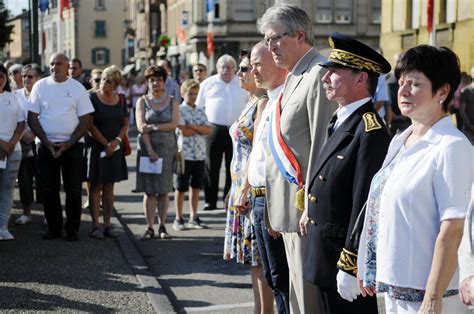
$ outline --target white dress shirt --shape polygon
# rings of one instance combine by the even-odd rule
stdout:
[[[197,107],[205,108],[205,112],[210,123],[215,124],[229,126],[237,119],[245,106],[249,98],[249,93],[240,87],[238,76],[236,76],[228,83],[221,80],[220,76],[217,74],[208,78],[200,84],[200,87],[196,102]]]
[[[334,125],[334,131],[348,118],[359,108],[366,103],[372,98],[368,97],[367,97],[360,100],[354,102],[345,106],[341,106],[337,109],[336,113],[338,118],[337,119],[335,124]]]
[[[248,170],[248,182],[253,187],[261,187],[265,186],[265,169],[266,149],[265,149],[268,136],[268,130],[269,118],[275,107],[281,90],[283,88],[283,84],[270,91],[267,91],[269,99],[262,113],[259,124],[255,133],[255,138],[250,156],[249,155]]]
[[[405,149],[386,182],[380,201],[377,253],[377,268],[376,281],[390,285],[425,290],[432,263],[434,249],[442,221],[449,219],[461,219],[465,217],[468,204],[470,199],[473,176],[473,161],[472,146],[465,136],[453,126],[449,117],[445,117],[433,125],[422,138],[412,146]],[[388,164],[401,148],[412,131],[412,125],[407,130],[394,138],[390,146],[382,169]],[[458,272],[456,272],[447,289],[457,289]]]

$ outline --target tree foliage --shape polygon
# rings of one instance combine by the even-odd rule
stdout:
[[[7,26],[7,22],[10,16],[10,11],[6,8],[4,4],[4,0],[0,0],[0,50],[4,48],[8,43],[12,41],[11,39],[11,35],[13,31],[13,25],[11,25]]]

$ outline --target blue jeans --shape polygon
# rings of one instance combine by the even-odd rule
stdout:
[[[15,181],[18,171],[21,159],[21,150],[17,150],[7,157],[6,169],[0,169],[0,228],[4,228],[7,229],[12,207],[13,201],[13,196]]]
[[[254,218],[254,225],[257,243],[264,271],[264,275],[267,281],[268,285],[272,288],[278,313],[290,313],[289,306],[289,273],[284,244],[282,237],[275,239],[269,235],[268,231],[265,225],[264,213],[265,209],[265,196],[251,197],[250,199],[250,201]]]

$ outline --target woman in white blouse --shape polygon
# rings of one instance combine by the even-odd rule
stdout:
[[[397,63],[395,74],[399,81],[398,102],[402,114],[410,118],[413,125],[392,140],[382,168],[373,178],[369,194],[364,225],[359,246],[358,267],[359,284],[362,295],[372,295],[376,291],[385,293],[385,306],[388,313],[401,313],[416,312],[429,313],[454,312],[459,313],[467,310],[459,300],[458,292],[457,251],[462,237],[463,223],[469,201],[472,178],[472,147],[466,137],[453,126],[447,113],[447,107],[460,81],[459,59],[450,49],[421,45],[408,50]]]
[[[25,128],[25,114],[16,97],[11,91],[8,79],[8,74],[6,68],[0,64],[0,159],[0,240],[10,240],[14,239],[13,235],[8,231],[8,226],[13,200],[13,193],[15,180],[17,176],[21,158],[21,150],[19,142],[21,136]]]

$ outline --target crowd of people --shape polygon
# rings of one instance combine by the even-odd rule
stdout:
[[[0,127],[0,240],[14,239],[8,228],[16,177],[18,182],[23,213],[14,223],[28,225],[35,202],[33,181],[36,187],[36,203],[42,203],[48,231],[42,236],[46,241],[62,237],[64,228],[67,241],[77,241],[82,207],[82,185],[88,182],[88,204],[93,224],[90,236],[97,239],[118,236],[110,220],[114,207],[114,184],[128,179],[126,156],[129,152],[128,128],[138,130],[135,192],[144,193],[143,203],[146,226],[140,240],[169,239],[166,224],[170,192],[175,191],[175,218],[172,229],[206,228],[198,209],[200,191],[204,189],[205,210],[217,209],[221,200],[227,212],[222,257],[250,267],[256,313],[280,313],[378,313],[376,292],[384,294],[387,313],[463,313],[474,300],[473,164],[472,147],[474,136],[474,83],[468,74],[460,71],[459,59],[450,48],[419,45],[399,54],[394,69],[380,53],[351,37],[336,32],[329,36],[330,55],[326,58],[315,49],[312,23],[306,12],[297,6],[280,4],[270,7],[256,24],[264,38],[254,46],[241,51],[239,63],[230,55],[222,55],[216,62],[217,74],[208,77],[205,64],[193,65],[192,78],[179,83],[172,78],[170,61],[163,59],[145,69],[131,85],[117,66],[93,70],[87,82],[80,61],[55,52],[50,61],[51,76],[44,77],[36,64],[0,66],[0,111],[3,123]],[[219,200],[219,175],[223,157],[226,169],[224,192]],[[66,197],[66,220],[63,224],[60,195],[61,177]],[[185,192],[190,191],[188,222],[183,214]],[[100,206],[103,210],[103,223],[100,223]]]

